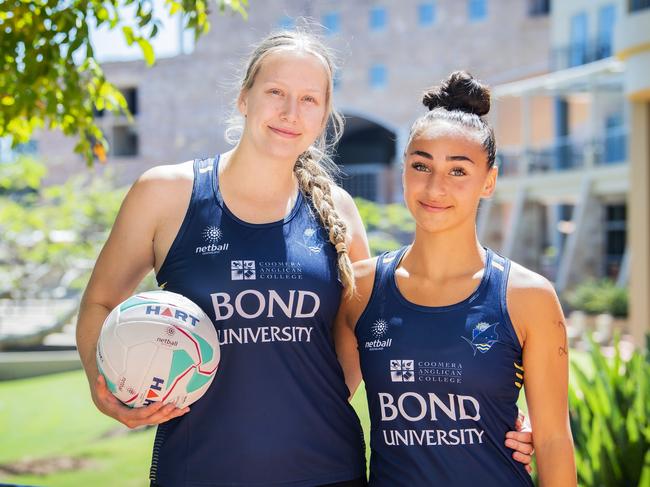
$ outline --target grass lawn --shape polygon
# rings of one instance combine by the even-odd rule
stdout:
[[[66,456],[87,460],[87,468],[41,476],[31,475],[8,476],[0,469],[0,482],[52,487],[93,486],[147,486],[148,470],[153,440],[154,430],[126,433],[127,429],[97,411],[91,401],[85,376],[81,370],[42,377],[0,383],[0,465],[8,465],[20,461]]]
[[[82,370],[23,380],[0,382],[0,482],[37,486],[60,487],[92,486],[97,487],[148,487],[148,471],[154,434],[154,428],[132,432],[97,411],[91,401],[85,377]],[[84,467],[45,475],[8,475],[1,467],[29,460],[39,460],[62,456],[80,459],[85,462]],[[352,402],[361,420],[369,452],[369,419],[363,383]],[[572,358],[584,368],[590,366],[586,354],[572,351]],[[525,409],[525,399],[522,393],[519,401],[521,409]]]
[[[148,476],[154,433],[154,429],[132,432],[97,411],[91,401],[85,376],[82,370],[35,378],[14,381],[0,382],[0,483],[12,483],[35,486],[60,487],[90,486],[97,487],[144,487],[149,485]],[[44,459],[62,456],[73,457],[86,462],[85,468],[60,472],[47,475],[7,475],[1,467],[28,460]],[[366,438],[368,434],[369,422],[364,390],[361,386],[353,402],[362,420]]]

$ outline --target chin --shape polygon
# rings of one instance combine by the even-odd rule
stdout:
[[[271,158],[276,159],[297,160],[298,156],[303,153],[307,149],[297,148],[295,145],[290,147],[286,145],[284,146],[274,143],[273,144],[269,144],[264,147],[264,150]]]

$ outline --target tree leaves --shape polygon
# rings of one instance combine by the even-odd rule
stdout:
[[[63,185],[41,187],[41,180],[47,171],[43,164],[27,158],[23,158],[17,161],[0,165],[0,278],[0,297],[22,298],[33,297],[52,292],[69,269],[88,268],[98,253],[114,220],[125,192],[125,188],[111,189],[111,182],[105,177],[85,178],[73,178]],[[41,279],[47,279],[48,285],[42,285]]]
[[[158,34],[160,23],[151,0],[39,0],[33,1],[5,0],[0,3],[0,53],[0,137],[10,136],[14,145],[28,142],[36,128],[60,129],[67,135],[79,137],[75,149],[90,166],[101,151],[97,144],[105,150],[108,144],[93,117],[93,109],[128,114],[127,103],[117,88],[108,82],[96,60],[89,33],[89,25],[103,26],[112,29],[120,28],[128,45],[137,44],[148,66],[155,64],[155,53],[150,40]],[[166,0],[165,6],[172,15],[183,15],[187,28],[194,31],[195,39],[209,30],[209,3],[216,2],[220,11],[231,11],[246,17],[247,0]],[[132,24],[126,25],[125,9],[136,12]]]

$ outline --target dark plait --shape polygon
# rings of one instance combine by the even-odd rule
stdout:
[[[478,81],[470,73],[463,71],[455,71],[445,80],[439,85],[433,87],[426,91],[421,102],[430,110],[437,108],[443,108],[449,111],[453,111],[457,110],[481,116],[486,115],[490,109],[490,92],[489,88]]]

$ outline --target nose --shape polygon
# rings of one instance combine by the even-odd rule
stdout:
[[[282,119],[290,123],[296,123],[298,116],[298,105],[297,101],[292,97],[287,96],[282,104],[281,111],[280,115]]]
[[[429,175],[426,187],[427,195],[435,199],[435,198],[446,195],[446,183],[444,175],[434,170]]]

